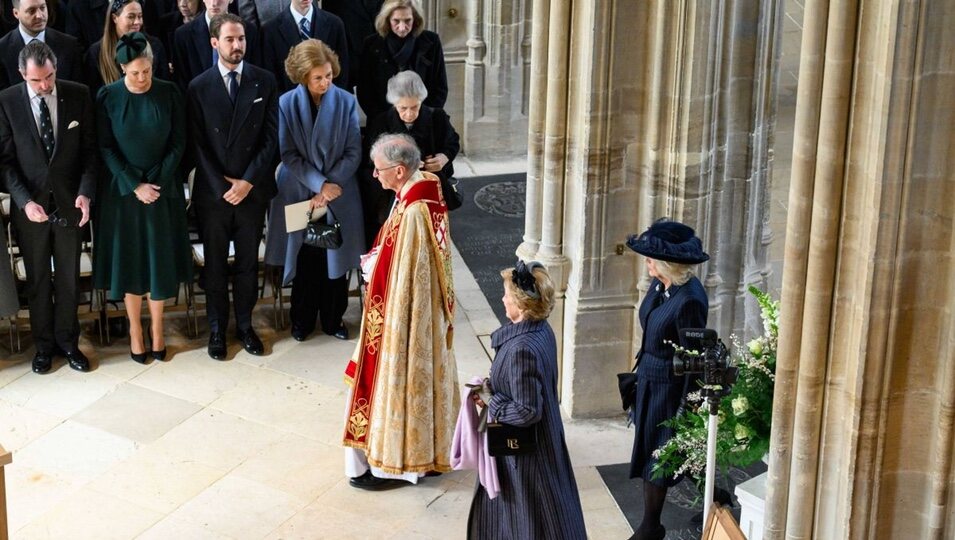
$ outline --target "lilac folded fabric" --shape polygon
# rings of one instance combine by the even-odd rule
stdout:
[[[471,388],[465,385],[461,397],[461,406],[453,437],[451,451],[451,465],[454,470],[477,469],[479,480],[491,500],[495,498],[500,494],[500,487],[497,472],[495,459],[488,454],[486,438],[486,433],[478,431],[479,418],[476,406],[470,397]],[[476,377],[469,382],[473,384],[482,384],[483,378]]]

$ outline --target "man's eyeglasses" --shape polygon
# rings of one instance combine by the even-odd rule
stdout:
[[[48,221],[53,225],[66,228],[69,224],[67,218],[59,217],[55,214],[57,214],[58,209],[57,209],[48,214]]]
[[[380,174],[383,170],[384,171],[395,168],[401,165],[402,164],[397,164],[392,166],[379,169],[379,168],[375,167],[374,169],[374,173],[376,176]]]

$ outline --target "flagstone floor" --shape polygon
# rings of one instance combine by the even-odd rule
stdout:
[[[195,339],[186,337],[184,316],[170,316],[168,343],[171,359],[142,366],[129,359],[126,338],[104,347],[87,334],[80,345],[97,368],[83,375],[58,362],[51,373],[42,377],[31,372],[32,348],[13,356],[0,345],[0,444],[13,453],[13,464],[5,468],[11,538],[89,539],[428,538],[463,538],[476,475],[465,470],[425,479],[418,485],[375,494],[350,487],[343,473],[342,433],[345,385],[341,373],[355,344],[320,335],[298,344],[284,331],[273,331],[271,309],[257,310],[255,324],[267,346],[267,356],[253,357],[231,342],[229,361],[216,362],[205,355],[205,335]],[[621,420],[565,420],[567,436],[590,538],[628,538],[631,529],[598,474],[595,466],[628,461],[631,436]],[[455,349],[461,381],[488,372],[489,335],[499,324],[459,255],[454,260],[459,307],[455,329]],[[353,333],[357,333],[358,301],[354,298],[345,319]]]

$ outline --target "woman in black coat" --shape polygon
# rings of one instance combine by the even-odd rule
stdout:
[[[578,491],[565,439],[557,396],[557,352],[555,335],[546,320],[554,305],[554,285],[546,270],[540,263],[518,261],[516,267],[502,271],[505,292],[503,301],[509,322],[494,332],[491,337],[495,354],[489,377],[491,394],[486,404],[477,393],[471,395],[475,403],[488,409],[488,419],[516,426],[535,426],[537,449],[530,454],[495,457],[500,491],[498,496],[492,500],[479,481],[472,503],[468,523],[468,539],[561,540],[582,540],[587,537]]]
[[[643,333],[643,340],[638,355],[636,399],[633,409],[635,433],[629,478],[642,478],[644,490],[644,513],[642,522],[631,538],[640,540],[663,539],[666,532],[660,520],[668,488],[678,483],[683,477],[653,478],[653,467],[656,462],[651,453],[667,442],[674,434],[674,430],[659,424],[675,416],[688,391],[696,389],[687,376],[676,377],[673,373],[673,343],[680,343],[679,330],[686,328],[705,328],[707,319],[708,299],[702,284],[691,272],[692,265],[707,261],[709,257],[702,249],[702,244],[692,228],[678,222],[659,220],[640,236],[632,235],[626,243],[630,248],[646,257],[647,270],[652,279],[648,292],[640,306],[639,317]]]
[[[137,0],[113,0],[106,12],[102,39],[92,44],[85,54],[85,73],[91,94],[95,96],[100,88],[121,79],[123,75],[122,70],[115,60],[117,45],[122,36],[143,30],[143,5]],[[159,38],[143,33],[149,42],[153,60],[153,77],[169,81],[169,66],[163,44]]]
[[[381,113],[369,123],[365,139],[364,162],[361,187],[366,224],[366,234],[369,247],[388,216],[395,194],[390,190],[383,189],[379,181],[372,176],[373,165],[368,158],[371,145],[382,135],[388,133],[398,133],[410,135],[418,145],[422,158],[422,170],[434,173],[442,182],[443,190],[454,173],[453,162],[460,149],[460,139],[450,122],[450,118],[443,110],[425,105],[429,93],[418,74],[411,71],[403,71],[388,81],[387,100],[393,106]],[[447,201],[450,194],[445,191],[444,196]]]
[[[375,21],[376,34],[369,35],[364,41],[357,83],[357,98],[368,119],[373,119],[388,108],[386,94],[388,81],[397,73],[408,70],[416,72],[422,79],[428,91],[428,96],[423,104],[433,108],[443,108],[447,99],[448,89],[445,61],[440,38],[433,32],[424,30],[424,21],[414,0],[389,0],[384,3]]]

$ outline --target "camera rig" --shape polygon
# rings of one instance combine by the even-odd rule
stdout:
[[[710,409],[710,414],[718,414],[719,401],[722,397],[729,395],[738,378],[739,372],[737,367],[728,363],[729,352],[715,330],[691,328],[679,330],[681,346],[677,348],[673,361],[673,369],[676,376],[695,374],[703,374],[701,396],[706,399]]]
[[[701,395],[706,401],[709,413],[708,428],[706,473],[704,495],[704,522],[708,518],[712,502],[715,478],[716,451],[719,405],[722,397],[729,395],[739,376],[738,368],[728,362],[729,352],[714,329],[693,329],[679,330],[681,345],[676,347],[673,362],[674,374],[678,376],[702,373],[703,377]]]

